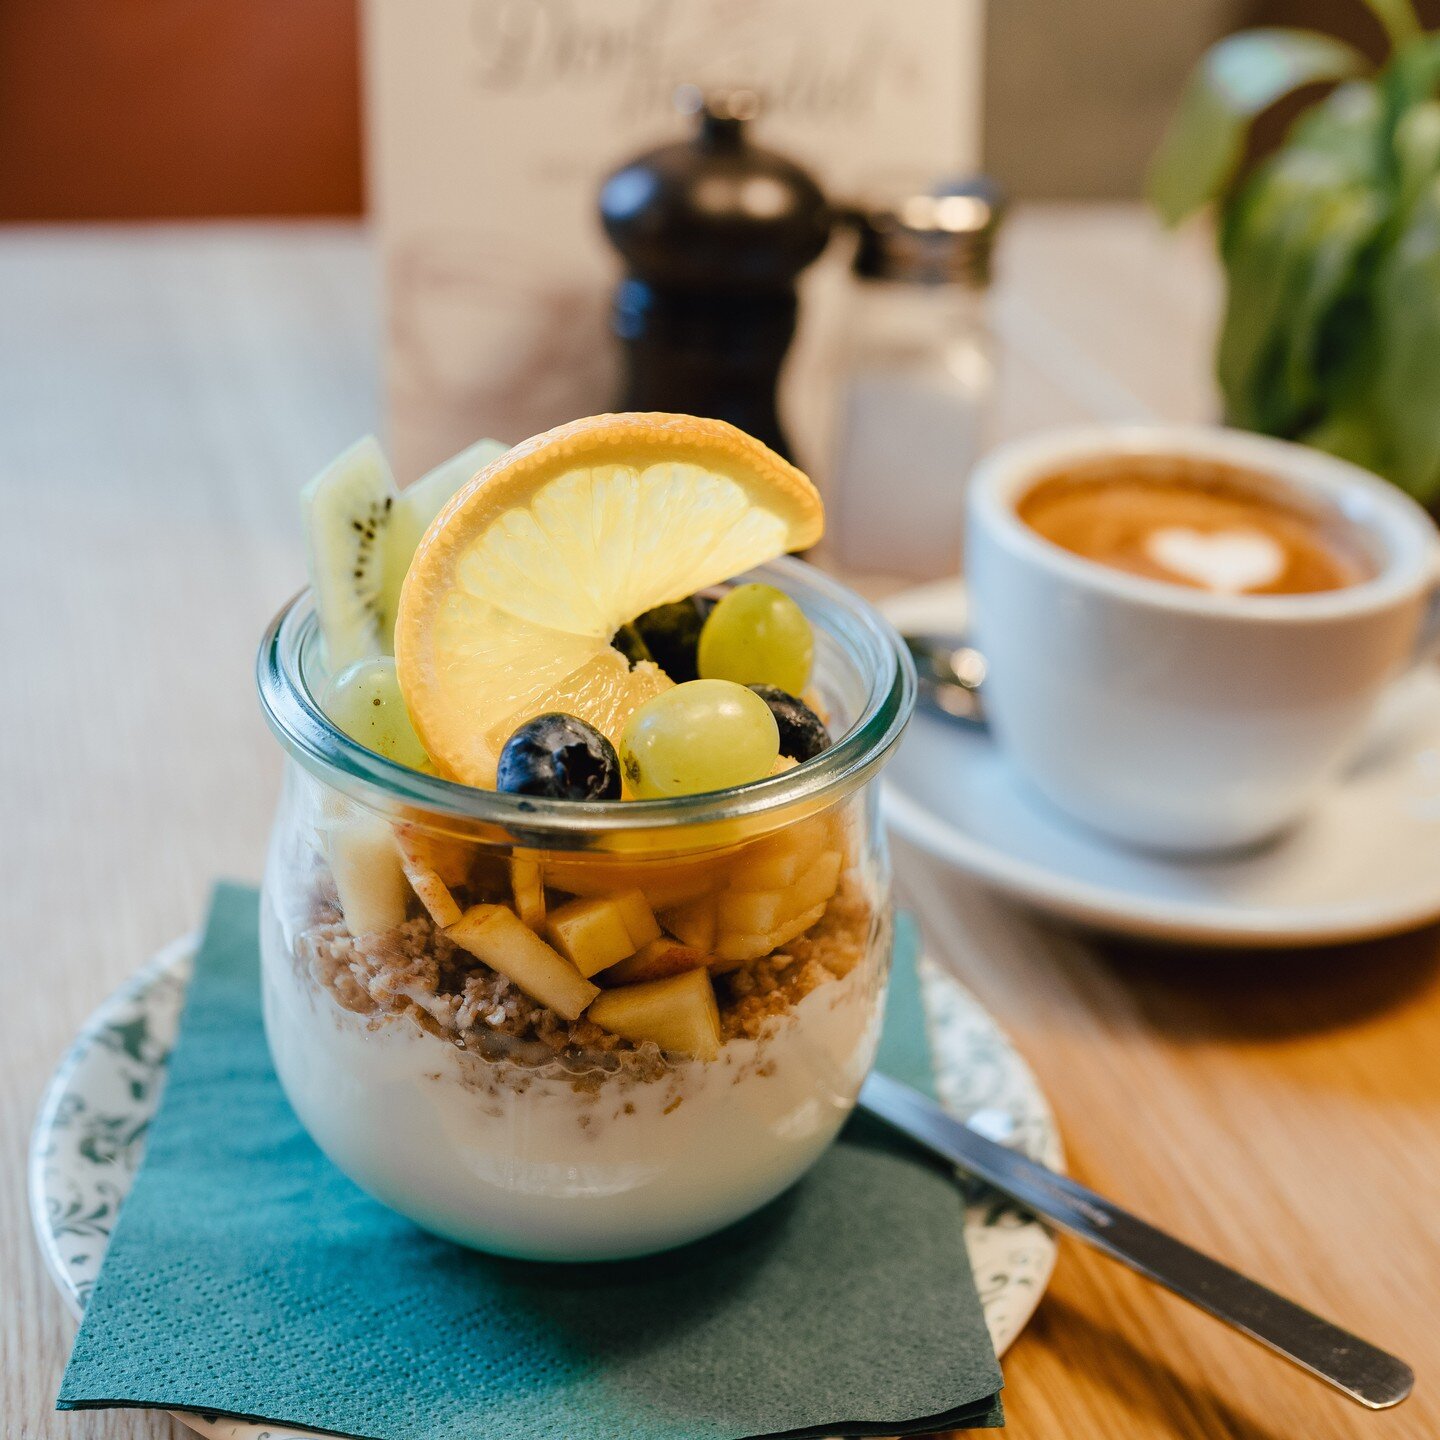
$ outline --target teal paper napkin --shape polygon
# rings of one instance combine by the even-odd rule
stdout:
[[[963,1247],[961,1196],[951,1175],[860,1116],[807,1178],[758,1215],[702,1243],[649,1260],[593,1266],[547,1265],[486,1258],[430,1236],[368,1198],[323,1158],[290,1111],[271,1066],[260,1018],[256,894],[226,885],[217,890],[143,1167],[126,1202],[62,1381],[59,1409],[152,1406],[207,1411],[379,1440],[740,1440],[750,1437],[894,1434],[1000,1424],[999,1375]],[[909,1081],[930,1082],[911,926],[900,927],[881,1066]]]

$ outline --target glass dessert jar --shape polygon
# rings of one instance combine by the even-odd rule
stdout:
[[[535,1259],[602,1260],[660,1251],[706,1235],[753,1211],[791,1185],[829,1144],[851,1110],[877,1048],[890,946],[890,877],[873,781],[909,719],[914,677],[899,638],[867,604],[808,565],[782,559],[749,574],[787,591],[808,615],[817,637],[811,694],[835,741],[815,759],[743,788],[662,800],[574,803],[477,790],[396,765],[349,739],[326,719],[315,699],[323,680],[315,617],[307,591],[277,616],[259,651],[258,680],[265,717],[289,756],[263,884],[261,925],[265,1024],[278,1076],[303,1125],[336,1165],[375,1197],[434,1232],[487,1251]]]

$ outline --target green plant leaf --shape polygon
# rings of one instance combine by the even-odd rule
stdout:
[[[1388,111],[1390,128],[1397,129],[1413,106],[1440,96],[1440,34],[1431,34],[1398,50],[1380,74],[1380,83]]]
[[[1394,147],[1398,176],[1397,213],[1407,218],[1421,199],[1433,178],[1440,173],[1440,101],[1431,99],[1415,103],[1404,112],[1395,128]]]
[[[1411,0],[1364,0],[1366,4],[1385,30],[1393,47],[1399,48],[1418,38],[1423,33]]]
[[[1354,323],[1341,323],[1351,314],[1390,210],[1381,130],[1382,108],[1374,85],[1354,84],[1342,88],[1296,126],[1286,146],[1257,168],[1227,210],[1220,240],[1229,278],[1226,309],[1217,356],[1217,371],[1231,422],[1274,434],[1293,435],[1314,424],[1323,411],[1328,383],[1344,364]]]
[[[1336,188],[1329,196],[1317,196],[1313,208],[1309,267],[1299,276],[1281,347],[1281,364],[1275,405],[1283,412],[1286,430],[1295,429],[1324,404],[1329,354],[1347,343],[1346,328],[1331,324],[1346,298],[1362,285],[1368,269],[1366,262],[1386,220],[1389,206],[1378,188],[1361,182]]]
[[[1343,404],[1316,426],[1297,437],[1306,444],[1334,455],[1382,475],[1387,467],[1383,438],[1378,431],[1374,409],[1367,403]]]
[[[1271,28],[1243,31],[1223,39],[1207,52],[1187,83],[1177,111],[1150,166],[1146,187],[1149,200],[1165,222],[1173,225],[1221,194],[1231,181],[1242,156],[1246,131],[1251,120],[1281,97],[1305,84],[1343,79],[1362,74],[1370,68],[1364,56],[1347,44],[1318,32]]]
[[[1440,496],[1440,178],[1437,174],[1420,194],[1402,231],[1377,268],[1373,288],[1376,328],[1376,367],[1372,396],[1385,444],[1386,473],[1418,499],[1428,503]]]

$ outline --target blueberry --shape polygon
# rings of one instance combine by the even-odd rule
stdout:
[[[779,730],[781,755],[799,762],[811,759],[828,748],[832,743],[828,730],[815,713],[802,701],[775,686],[756,684],[749,687],[767,703],[775,719]]]
[[[621,769],[615,749],[607,738],[587,722],[565,713],[551,712],[527,720],[510,736],[500,754],[497,770],[497,790],[508,793],[573,800],[609,800],[621,797]]]
[[[656,663],[678,684],[698,679],[697,653],[700,632],[713,603],[696,594],[682,600],[654,608],[639,616],[633,623],[633,628]]]

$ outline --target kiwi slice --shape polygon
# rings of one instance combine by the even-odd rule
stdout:
[[[421,539],[444,507],[459,489],[509,448],[500,441],[481,439],[407,486],[400,494],[388,533],[381,611],[388,651],[393,651],[393,635],[401,590],[408,568]]]
[[[510,447],[493,440],[480,440],[398,493],[388,462],[374,437],[367,437],[348,449],[302,490],[308,567],[330,671],[335,674],[363,657],[393,654],[393,637],[401,588],[413,555],[425,532],[456,491]]]
[[[330,671],[338,672],[361,658],[393,651],[393,628],[386,625],[383,613],[389,534],[398,497],[388,463],[375,437],[366,437],[343,453],[305,487],[301,495],[308,569]]]

